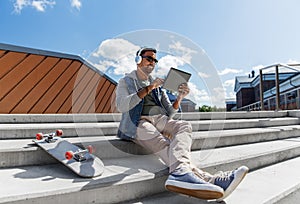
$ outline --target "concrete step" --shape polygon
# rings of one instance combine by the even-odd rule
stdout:
[[[268,128],[258,128],[217,131],[209,131],[193,132],[193,141],[192,150],[208,149],[227,146],[251,143],[296,137],[300,135],[300,125],[296,125],[292,126],[283,126]],[[31,139],[24,139],[20,140],[0,140],[0,168],[27,165],[50,164],[55,162],[51,157],[35,145],[34,144]],[[96,153],[101,159],[113,158],[117,158],[130,156],[133,154],[147,154],[149,153],[139,146],[134,144],[134,143],[121,140],[115,136],[108,136],[104,137],[87,137],[65,138],[70,142],[82,147],[86,147],[88,145],[92,145],[96,148]]]
[[[225,198],[226,203],[230,203],[234,204],[236,203],[251,204],[255,203],[274,204],[285,203],[283,204],[292,203],[298,203],[300,198],[300,157],[283,162],[270,166],[269,166],[254,172],[250,173],[232,195],[226,199]]]
[[[290,111],[257,111],[249,112],[239,111],[237,112],[189,112],[182,114],[177,114],[174,118],[179,118],[185,120],[214,120],[235,119],[242,119],[249,118],[247,119],[269,118],[273,118],[286,117],[290,116]],[[296,112],[292,112],[294,118],[295,117],[299,117],[300,115],[300,114],[297,114],[297,110]]]
[[[299,124],[299,118],[295,117],[284,117],[282,118],[271,118],[239,119],[234,119],[218,120],[196,121],[191,121],[192,127],[193,127],[193,131],[205,131],[218,130],[239,129],[247,128],[268,127],[280,126],[289,125],[295,125]]]
[[[0,114],[0,124],[9,123],[75,123],[82,123],[105,122],[119,122],[121,119],[121,113],[112,113],[108,114]],[[227,119],[264,118],[275,118],[292,116],[293,117],[300,117],[300,114],[296,111],[259,111],[255,112],[199,112],[179,113],[174,116],[178,119],[189,120],[222,120]]]
[[[60,164],[39,166],[28,166],[0,169],[0,183],[6,186],[0,188],[0,203],[53,203],[118,203],[159,193],[164,192],[164,182],[167,176],[167,170],[163,164],[153,155],[138,155],[130,157],[104,160],[105,167],[105,171],[102,176],[91,179],[83,179],[76,176],[66,168]],[[207,171],[214,173],[219,170],[231,170],[241,165],[246,165],[252,170],[260,168],[300,156],[300,137],[297,138],[235,146],[207,150],[195,151],[192,152],[192,157],[195,164]]]
[[[269,141],[296,137],[300,136],[300,125],[295,125],[291,126],[283,126],[263,128],[237,129],[233,130],[213,131],[201,131],[193,133],[193,141],[192,150],[211,149],[228,146]],[[33,143],[31,139],[21,139],[19,140],[0,140],[0,168],[28,165],[51,164],[56,162],[51,157]],[[134,143],[121,140],[115,136],[107,136],[103,137],[87,137],[65,138],[70,142],[82,147],[85,147],[92,144],[96,150],[95,154],[97,154],[101,159],[105,159],[126,157],[138,154],[150,154],[147,151]]]
[[[223,203],[238,204],[251,204],[255,203],[260,204],[279,204],[298,203],[300,198],[300,157],[286,161],[250,172],[243,181],[231,195],[225,199]],[[185,196],[170,192],[164,192],[159,194],[140,199],[136,199],[126,202],[126,204],[155,204],[159,203],[170,204],[179,204],[183,203],[188,204],[207,204],[207,201]],[[217,204],[217,202],[210,201],[209,204]]]
[[[119,123],[117,122],[106,122],[84,123],[75,123],[43,123],[9,124],[0,124],[0,139],[19,139],[34,138],[37,132],[41,132],[46,133],[55,131],[57,129],[62,129],[64,132],[64,137],[89,136],[116,136]],[[270,127],[290,125],[295,125],[299,124],[299,118],[295,117],[285,117],[281,118],[273,118],[251,119],[241,119],[217,120],[191,121],[192,126],[194,132],[200,131],[223,130],[236,129],[264,127]]]
[[[296,137],[300,136],[300,125],[289,125],[287,126],[279,126],[259,128],[232,129],[224,130],[219,130],[203,131],[193,132],[193,143],[192,148],[193,150],[202,149],[207,149],[211,148],[228,146],[232,145],[236,145],[259,142]]]

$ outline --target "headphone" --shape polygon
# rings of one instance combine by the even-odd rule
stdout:
[[[156,53],[156,49],[147,47],[143,47],[137,51],[135,59],[136,64],[140,64],[142,60],[141,52],[142,53],[144,51],[154,51],[152,52]]]

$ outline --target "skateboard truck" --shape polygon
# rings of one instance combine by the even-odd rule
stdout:
[[[94,152],[94,148],[90,145],[86,148],[88,149],[80,150],[79,150],[75,152],[71,151],[67,151],[65,154],[65,158],[68,160],[74,159],[75,160],[79,162],[81,162],[86,160],[88,159],[84,156],[88,153],[92,153]]]
[[[42,133],[37,133],[36,135],[36,139],[39,140],[43,140],[41,139],[45,138],[45,141],[48,143],[53,143],[57,141],[53,138],[56,136],[60,136],[63,135],[63,131],[61,130],[56,130],[56,132],[44,134]]]

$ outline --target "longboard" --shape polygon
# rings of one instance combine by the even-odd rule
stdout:
[[[92,148],[90,145],[87,149],[83,149],[67,141],[60,137],[63,133],[62,130],[57,130],[56,132],[44,134],[42,133],[36,133],[36,139],[32,141],[57,160],[63,164],[79,176],[89,178],[99,176],[103,174],[104,168],[104,164],[99,158],[92,154]]]

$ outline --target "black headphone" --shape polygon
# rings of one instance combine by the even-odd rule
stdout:
[[[136,54],[135,60],[136,64],[140,64],[142,60],[142,56],[141,55],[143,51],[151,51],[155,53],[157,52],[156,49],[147,47],[142,47],[144,48],[139,49]]]

